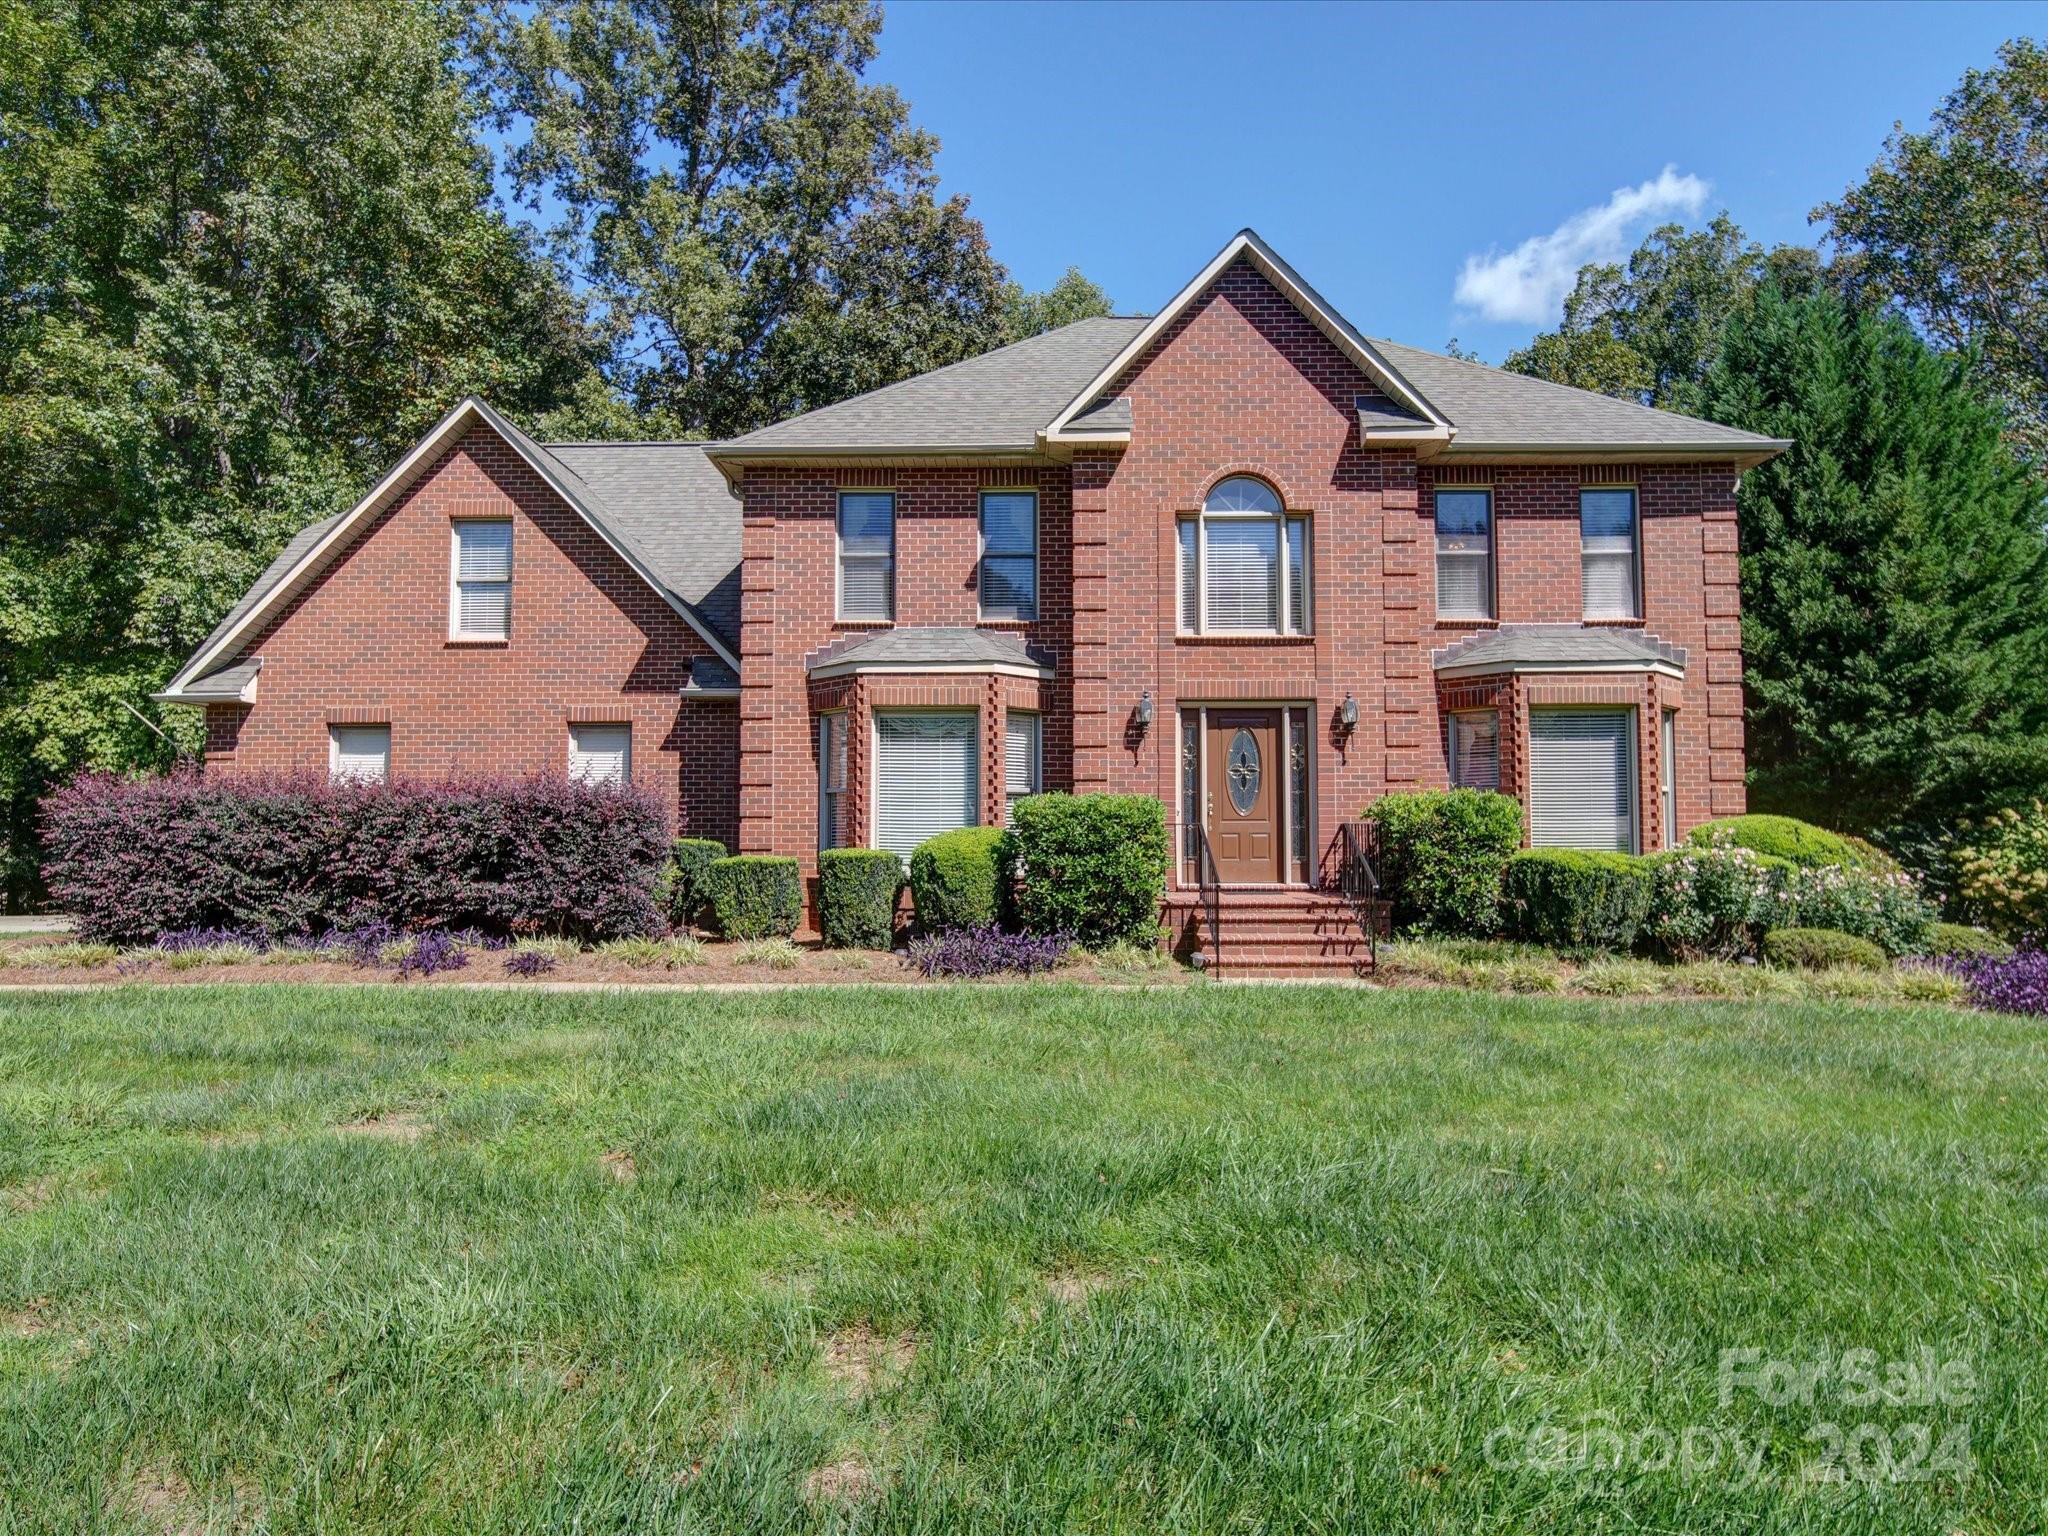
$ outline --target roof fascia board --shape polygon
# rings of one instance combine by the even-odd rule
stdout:
[[[1436,426],[1448,428],[1452,425],[1365,339],[1252,230],[1241,230],[1067,405],[1040,434],[1041,441],[1060,441],[1076,416],[1104,390],[1170,326],[1238,258],[1243,255],[1334,343],[1394,398]]]
[[[230,693],[182,690],[169,686],[163,691],[149,695],[156,702],[182,704],[200,707],[214,703],[253,704],[256,698],[260,672],[260,661],[258,669],[236,693]]]
[[[1440,451],[1443,459],[1472,463],[1576,462],[1585,463],[1731,463],[1745,470],[1774,458],[1794,445],[1791,440],[1761,439],[1744,445],[1725,442],[1663,443],[1638,445],[1533,443],[1519,444],[1451,442]]]

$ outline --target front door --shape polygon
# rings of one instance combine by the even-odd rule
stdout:
[[[1206,828],[1217,866],[1217,878],[1224,883],[1274,883],[1284,879],[1280,862],[1284,846],[1280,819],[1281,791],[1286,780],[1279,754],[1279,711],[1211,709],[1208,716]]]

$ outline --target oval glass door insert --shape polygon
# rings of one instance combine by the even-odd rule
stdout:
[[[1239,816],[1249,816],[1257,802],[1262,770],[1257,740],[1248,729],[1239,728],[1232,740],[1227,755],[1226,777],[1229,797]]]

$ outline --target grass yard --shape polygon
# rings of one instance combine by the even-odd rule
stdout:
[[[603,995],[277,985],[0,994],[0,1531],[338,1531],[1233,1530],[2038,1532],[2048,1518],[2048,1063],[2039,1024],[1936,1008],[1524,998],[1423,990],[1018,987]],[[1952,1363],[1937,1403],[1852,1405],[1833,1376],[1809,1394],[1719,1389],[1724,1349],[1802,1364],[1865,1348],[1884,1361]]]

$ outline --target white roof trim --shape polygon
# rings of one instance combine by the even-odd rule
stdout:
[[[201,705],[216,703],[232,703],[253,704],[256,698],[261,666],[261,658],[251,658],[256,670],[233,695],[222,692],[187,692],[172,686],[150,696],[156,702]]]
[[[1682,681],[1685,669],[1675,662],[1661,658],[1646,658],[1641,661],[1572,662],[1566,661],[1527,661],[1466,663],[1435,667],[1434,676],[1443,679],[1511,674],[1628,674],[1657,673]]]
[[[603,526],[549,464],[530,453],[526,437],[478,397],[466,396],[286,573],[261,600],[215,643],[190,659],[165,688],[165,695],[178,695],[186,685],[235,653],[236,645],[300,592],[325,566],[330,556],[349,541],[364,523],[390,505],[464,428],[476,421],[487,425],[619,555],[728,664],[738,669],[738,657]]]
[[[1456,429],[1340,314],[1311,287],[1252,229],[1241,230],[1074,398],[1039,435],[1044,442],[1101,442],[1102,434],[1066,433],[1071,421],[1140,356],[1240,255],[1246,258],[1371,379],[1401,404],[1449,434]]]
[[[861,673],[940,675],[993,675],[1035,680],[1050,680],[1054,674],[1051,668],[1029,664],[1005,662],[961,662],[951,663],[872,660],[857,657],[851,660],[824,663],[811,669],[807,675],[814,681]]]

